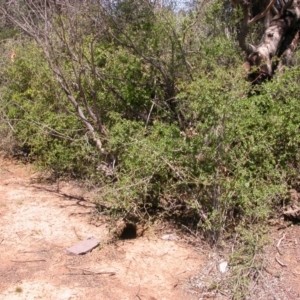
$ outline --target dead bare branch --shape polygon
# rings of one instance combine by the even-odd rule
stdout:
[[[269,4],[263,12],[257,15],[250,20],[248,21],[248,25],[249,27],[253,25],[256,22],[267,15],[267,14],[270,10],[271,8],[274,4],[276,0],[271,0]]]
[[[91,137],[100,153],[106,154],[100,135],[105,134],[102,123],[102,119],[95,105],[96,99],[93,102],[93,107],[88,103],[86,91],[82,87],[84,80],[92,88],[91,80],[97,80],[95,71],[90,72],[89,61],[84,57],[81,43],[85,33],[78,20],[80,15],[87,14],[89,6],[84,2],[64,1],[64,19],[57,11],[57,5],[56,1],[38,1],[24,0],[21,5],[16,1],[11,1],[9,6],[1,6],[0,11],[12,22],[24,32],[33,38],[42,50],[50,68],[57,82],[69,101],[73,106],[77,116],[81,120]],[[73,74],[69,76],[69,71],[64,69],[63,59],[69,58],[69,65]],[[94,98],[96,94],[94,91]]]

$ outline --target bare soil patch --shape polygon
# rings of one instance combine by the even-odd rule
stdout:
[[[232,299],[229,290],[224,292],[212,287],[216,281],[222,284],[222,280],[231,276],[230,269],[223,275],[219,269],[221,262],[228,262],[229,246],[225,247],[227,251],[219,249],[212,250],[204,243],[197,242],[196,246],[187,244],[185,240],[163,240],[161,236],[171,232],[149,230],[145,236],[134,239],[118,241],[114,243],[109,243],[111,237],[105,219],[93,224],[91,217],[96,211],[92,194],[81,188],[75,183],[67,182],[56,184],[41,184],[36,181],[37,175],[29,165],[23,165],[0,157],[0,299],[9,300],[51,299],[55,300],[84,299],[125,300],[129,299],[144,300],[189,300],[212,299],[223,300]],[[263,255],[265,263],[259,274],[258,282],[251,283],[251,294],[244,299],[260,299],[293,300],[300,299],[300,226],[294,225],[287,227],[287,222],[283,226],[273,226],[270,235],[270,243]],[[67,255],[66,249],[89,236],[93,236],[100,240],[100,246],[89,253],[79,256]]]
[[[90,217],[96,208],[91,200],[91,194],[78,187],[73,183],[62,183],[58,191],[56,185],[38,184],[32,180],[36,176],[30,166],[26,166],[1,158],[0,163],[0,271],[0,298],[9,300],[18,299],[111,299],[137,299],[158,300],[199,299],[199,295],[191,289],[187,288],[189,280],[201,267],[206,255],[181,241],[171,241],[163,240],[153,232],[148,232],[147,237],[121,241],[108,245],[109,233],[106,225],[95,226],[90,223]],[[88,254],[80,256],[69,256],[65,249],[92,235],[101,241],[100,246]]]
[[[300,229],[299,225],[292,225],[285,228],[280,227],[282,226],[272,228],[270,235],[271,242],[265,251],[266,267],[262,275],[263,276],[262,285],[255,290],[256,299],[269,299],[292,300],[300,299]]]

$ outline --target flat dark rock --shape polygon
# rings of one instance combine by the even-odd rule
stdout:
[[[67,249],[68,254],[75,255],[81,255],[85,254],[89,252],[93,249],[98,246],[100,242],[96,239],[94,237],[90,237],[74,245]]]

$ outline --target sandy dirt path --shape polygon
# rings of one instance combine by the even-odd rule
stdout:
[[[65,183],[57,193],[55,186],[32,183],[32,179],[35,175],[29,166],[18,165],[0,158],[0,300],[27,299],[46,299],[65,300],[69,299],[138,300],[163,300],[200,299],[193,291],[186,288],[186,284],[191,276],[200,270],[203,260],[203,256],[192,248],[180,241],[166,241],[150,233],[145,237],[108,244],[108,231],[105,225],[97,227],[89,223],[90,214],[95,209],[93,204],[88,201],[79,201],[80,197],[88,199],[88,195],[74,185]],[[71,256],[66,254],[66,248],[90,236],[94,236],[101,241],[100,247],[85,255],[79,256]],[[105,274],[95,274],[101,272],[115,272],[115,275]]]

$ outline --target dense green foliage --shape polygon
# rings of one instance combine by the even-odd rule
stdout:
[[[59,90],[55,81],[47,64],[43,59],[41,51],[31,42],[23,43],[19,46],[14,46],[16,57],[13,62],[9,61],[5,71],[2,75],[5,80],[5,84],[6,88],[3,94],[3,102],[6,116],[9,120],[13,130],[13,134],[19,144],[19,148],[23,148],[30,152],[30,156],[38,161],[41,166],[51,169],[56,175],[67,173],[74,177],[87,175],[91,172],[89,168],[93,160],[90,154],[95,152],[92,146],[87,143],[84,136],[85,132],[82,127],[77,117],[75,117],[63,93]]]
[[[255,224],[267,220],[283,200],[288,189],[298,187],[300,105],[298,99],[300,66],[296,65],[282,74],[278,74],[273,80],[253,89],[245,80],[242,68],[243,60],[234,37],[226,34],[227,23],[222,18],[222,1],[212,1],[201,11],[202,19],[196,11],[175,12],[168,8],[157,9],[143,1],[132,7],[132,1],[124,1],[110,11],[100,12],[103,24],[90,25],[91,20],[83,10],[77,11],[76,22],[66,13],[57,15],[52,23],[53,29],[46,37],[53,40],[48,54],[37,40],[21,34],[15,35],[16,30],[10,28],[0,36],[7,37],[12,31],[14,36],[2,40],[1,47],[6,56],[2,58],[1,83],[1,132],[12,135],[18,145],[30,149],[29,157],[45,168],[51,169],[55,174],[84,179],[101,186],[100,198],[109,203],[112,215],[120,215],[132,221],[150,220],[160,217],[179,221],[193,230],[199,230],[214,242],[239,226]],[[85,119],[92,125],[102,142],[105,152],[101,153],[85,124]],[[86,115],[86,119],[80,116],[71,99],[76,99]],[[9,54],[13,49],[16,53],[15,60],[9,60]],[[98,13],[91,4],[89,15]],[[104,28],[99,34],[99,25]]]
[[[288,188],[299,189],[299,129],[300,119],[299,84],[300,66],[296,58],[294,66],[260,86],[253,87],[247,82],[242,68],[243,60],[234,36],[240,12],[227,10],[225,19],[223,1],[208,1],[208,5],[189,11],[174,11],[167,7],[153,7],[148,1],[123,1],[113,7],[97,10],[92,4],[77,11],[61,11],[53,17],[50,29],[42,40],[38,34],[34,39],[11,25],[2,27],[0,36],[2,52],[0,78],[1,147],[6,149],[21,149],[32,161],[59,176],[78,178],[100,187],[99,199],[107,204],[106,208],[99,204],[99,209],[108,209],[112,216],[120,216],[132,222],[154,221],[160,218],[173,221],[205,236],[212,242],[218,242],[234,233],[242,245],[232,259],[233,266],[241,263],[255,269],[253,261],[265,223],[285,201]],[[234,294],[241,298],[245,292],[242,285],[235,288]],[[101,140],[105,152],[96,147],[97,138]],[[13,50],[17,55],[10,59]],[[80,115],[78,108],[82,110],[84,116]]]
[[[214,241],[241,222],[254,223],[269,218],[272,206],[279,204],[288,188],[298,186],[297,171],[299,156],[297,81],[299,70],[297,66],[253,91],[248,83],[244,81],[241,67],[242,61],[234,40],[225,36],[223,19],[215,17],[222,11],[221,2],[216,2],[206,8],[204,21],[195,22],[196,14],[183,12],[175,15],[170,9],[156,10],[146,5],[127,10],[128,2],[121,2],[116,14],[106,15],[104,21],[111,27],[98,38],[86,35],[84,15],[79,13],[80,28],[77,48],[71,49],[67,38],[58,50],[70,47],[57,58],[68,85],[81,85],[79,90],[72,90],[76,98],[82,97],[100,114],[105,133],[99,133],[106,151],[104,155],[99,152],[58,81],[44,52],[28,37],[3,40],[2,47],[8,52],[14,50],[17,54],[14,61],[4,60],[2,74],[2,111],[19,145],[30,148],[29,156],[42,166],[53,170],[56,174],[88,179],[102,186],[101,198],[110,202],[112,213],[139,220],[161,216],[168,218],[176,218],[192,228],[199,229]],[[81,77],[76,77],[77,68],[81,66],[93,70]],[[70,60],[72,51],[83,59],[84,63]],[[58,27],[65,21],[61,17],[53,24]]]

